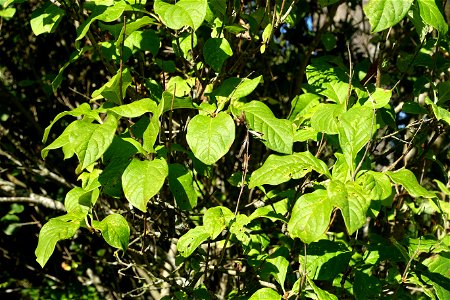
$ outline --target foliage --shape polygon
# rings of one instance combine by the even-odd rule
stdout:
[[[446,109],[450,94],[448,26],[440,3],[430,0],[371,0],[362,7],[354,1],[253,1],[197,0],[161,1],[102,0],[81,2],[59,1],[37,4],[28,22],[36,38],[71,29],[70,51],[50,79],[42,80],[48,96],[69,99],[67,87],[88,99],[69,106],[69,110],[55,114],[43,132],[42,158],[60,162],[55,150],[60,149],[77,179],[77,186],[70,185],[64,197],[65,214],[49,218],[41,228],[35,252],[37,262],[44,269],[60,244],[68,245],[78,257],[101,250],[104,265],[114,264],[122,282],[91,283],[101,295],[188,299],[277,299],[418,298],[445,299],[450,298],[450,211],[448,181],[450,111]],[[0,15],[6,23],[14,21],[23,1],[2,1]],[[339,17],[338,7],[366,17],[360,23]],[[13,207],[0,219],[7,224],[15,222],[20,211]],[[359,34],[366,39],[366,49],[351,39]],[[93,76],[75,73],[82,66],[89,66]],[[88,250],[82,248],[92,240],[97,244]],[[71,78],[90,83],[77,85]],[[15,86],[2,79],[4,87]],[[370,23],[371,33],[363,30]]]

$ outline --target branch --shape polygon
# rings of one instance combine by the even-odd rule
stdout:
[[[40,205],[49,208],[61,211],[66,211],[64,205],[60,202],[44,196],[32,193],[27,197],[0,197],[0,204],[1,202],[8,203],[31,203]]]

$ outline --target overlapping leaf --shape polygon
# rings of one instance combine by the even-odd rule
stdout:
[[[258,133],[258,136],[261,140],[268,148],[278,152],[288,154],[292,153],[292,149],[294,137],[293,127],[291,122],[285,119],[279,119],[275,117],[269,107],[268,107],[263,103],[259,101],[252,101],[243,106],[242,109],[245,113],[247,123],[250,129]]]
[[[129,239],[130,235],[130,229],[127,221],[122,215],[118,214],[111,214],[104,218],[102,221],[93,223],[94,227],[95,228],[101,231],[103,237],[107,243],[111,246],[125,251],[128,246]]]
[[[170,4],[160,0],[156,0],[154,4],[154,8],[155,12],[159,15],[163,22],[166,26],[172,29],[178,30],[185,26],[189,26],[195,30],[198,29],[205,19],[207,6],[208,4],[206,0],[182,0],[178,1],[174,4]]]

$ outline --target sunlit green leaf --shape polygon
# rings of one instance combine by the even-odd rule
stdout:
[[[450,124],[450,111],[444,108],[439,106],[434,103],[428,98],[426,98],[424,102],[431,106],[434,114],[437,120],[442,120],[446,122],[448,124]]]
[[[435,193],[429,191],[419,184],[414,174],[409,170],[405,169],[401,169],[395,172],[387,171],[386,173],[391,179],[394,182],[403,186],[408,192],[412,197],[417,197],[432,198],[436,197]]]
[[[75,213],[80,214],[87,215],[90,210],[95,203],[99,195],[98,189],[87,191],[84,189],[79,187],[75,187],[67,193],[65,198],[64,205],[68,213]]]
[[[438,299],[450,299],[450,252],[441,252],[440,254],[436,254],[430,257],[423,261],[423,264],[428,267],[429,271],[424,274],[429,280],[431,284],[434,288]]]
[[[259,76],[253,79],[245,78],[240,78],[234,77],[228,78],[216,89],[215,89],[211,95],[217,97],[222,97],[226,99],[237,99],[242,98],[252,93],[256,88],[260,82],[263,76]]]
[[[230,233],[235,235],[234,236],[242,243],[243,246],[247,246],[251,240],[246,225],[251,221],[250,218],[243,214],[237,214],[236,218],[230,222]]]
[[[189,122],[187,130],[186,139],[189,146],[194,154],[199,160],[208,165],[214,164],[216,162],[228,152],[235,138],[235,125],[231,116],[224,112],[220,112],[214,117],[203,115],[197,115]]]
[[[282,299],[282,296],[277,292],[274,290],[270,288],[262,288],[258,290],[250,296],[249,300],[266,300],[270,299],[271,300],[275,300]]]
[[[266,264],[270,264],[271,268],[269,268],[271,274],[280,285],[282,287],[283,291],[285,291],[284,284],[286,279],[286,275],[288,270],[289,265],[289,261],[283,256],[284,252],[288,252],[286,248],[279,248],[279,249],[270,255],[270,257],[266,259]],[[282,251],[285,250],[287,251]]]
[[[317,190],[309,194],[302,195],[296,202],[293,208],[291,218],[288,224],[288,232],[292,238],[299,237],[303,242],[308,244],[321,238],[325,233],[328,227],[330,220],[330,216],[333,209],[332,200],[328,198],[327,191],[325,190]]]
[[[208,5],[206,0],[182,0],[178,1],[174,4],[170,4],[160,0],[156,0],[154,4],[154,8],[155,12],[159,15],[163,22],[166,26],[172,29],[178,30],[185,26],[189,26],[195,30],[198,29],[205,19],[207,6]]]
[[[35,35],[39,35],[43,33],[47,33],[54,32],[65,13],[64,10],[60,8],[56,5],[50,2],[48,2],[42,6],[38,8],[32,13],[30,23],[32,30]]]
[[[187,257],[191,255],[197,248],[199,246],[209,238],[210,238],[210,234],[205,226],[198,226],[191,229],[186,233],[178,239],[177,248],[178,250],[183,257]]]
[[[280,201],[257,208],[249,217],[252,220],[261,217],[267,218],[273,221],[278,220],[280,220],[287,223],[287,219],[283,216],[287,213],[289,208],[288,205],[288,199],[285,199]]]
[[[230,221],[234,218],[234,214],[227,208],[222,206],[217,206],[208,209],[203,216],[203,225],[207,231],[210,235],[213,240],[229,225]]]
[[[141,161],[138,159],[133,159],[124,172],[122,176],[122,183],[125,196],[130,203],[135,207],[144,212],[146,211],[147,203],[150,199],[157,194],[163,185],[166,177],[168,176],[168,165],[164,159],[156,159],[151,161],[147,160]]]
[[[311,125],[316,131],[325,133],[330,134],[338,134],[338,116],[345,112],[345,105],[333,104],[322,104],[317,106],[317,108],[311,118]]]
[[[372,32],[378,32],[391,27],[398,23],[404,18],[412,4],[414,0],[371,0],[363,7],[364,11],[367,16],[372,27]]]
[[[358,153],[370,140],[375,130],[375,117],[373,109],[364,106],[362,107],[354,107],[339,116],[339,124],[338,128],[339,136],[339,142],[343,153],[348,164],[353,172],[355,167],[355,160]]]
[[[132,10],[131,6],[130,6],[124,1],[117,1],[114,5],[106,7],[102,5],[96,6],[89,16],[89,18],[84,21],[77,29],[77,36],[76,41],[81,40],[87,33],[89,29],[91,24],[96,20],[107,22],[111,22],[116,20],[122,15],[125,10]]]
[[[73,237],[76,232],[80,226],[81,222],[84,218],[83,214],[71,213],[58,217],[50,219],[41,229],[39,235],[39,239],[37,247],[35,251],[37,261],[43,268],[46,263],[52,254],[54,250],[56,243],[61,240],[67,239]]]
[[[438,6],[437,5],[435,0],[417,0],[421,17],[426,24],[431,26],[436,29],[441,35],[445,35],[448,30],[448,26]]]
[[[317,286],[309,277],[310,276],[306,276],[308,283],[313,289],[314,293],[317,295],[317,299],[324,300],[338,300],[338,297],[330,293],[329,292],[318,287]]]
[[[302,124],[305,119],[311,118],[312,114],[312,108],[318,105],[320,98],[318,95],[310,93],[306,93],[295,97],[291,102],[291,110],[289,120],[298,124],[298,125]]]
[[[278,152],[288,154],[292,153],[293,141],[293,135],[294,135],[292,123],[285,119],[277,119],[273,114],[269,107],[259,101],[252,101],[243,106],[242,109],[245,113],[246,120],[251,130],[255,131],[258,135],[258,137],[268,148]]]
[[[104,98],[120,106],[124,100],[119,97],[125,97],[127,88],[131,85],[132,81],[132,77],[127,67],[122,71],[122,75],[118,69],[117,74],[112,77],[109,81],[100,88],[96,90],[92,93],[92,101],[97,100]]]
[[[148,98],[143,98],[145,99],[138,100],[128,104],[118,106],[108,109],[108,111],[111,111],[123,117],[130,118],[134,118],[142,115],[148,112],[152,112],[153,113],[156,111],[157,105],[154,101]]]
[[[306,151],[306,152],[295,153],[291,155],[280,156],[278,155],[270,155],[264,163],[262,167],[253,172],[250,179],[249,188],[251,188],[265,184],[277,185],[292,179],[300,179],[313,170],[330,178],[331,176],[325,163],[319,159],[313,156],[310,152]]]
[[[122,215],[118,214],[111,214],[106,217],[101,221],[97,223],[96,229],[100,230],[104,239],[110,246],[121,249],[125,251],[127,249],[130,235],[130,229],[127,221]]]
[[[327,189],[329,199],[332,200],[333,205],[339,208],[344,219],[347,230],[350,235],[363,226],[366,222],[366,213],[370,205],[371,200],[363,189],[358,185],[348,181],[345,185],[337,181],[331,181]]]

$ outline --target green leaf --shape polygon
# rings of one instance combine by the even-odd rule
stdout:
[[[426,266],[427,266],[430,272],[423,273],[431,282],[439,299],[450,299],[450,252],[441,252],[443,253],[433,255],[422,262]]]
[[[302,142],[309,141],[307,140],[319,141],[321,136],[318,131],[317,131],[311,127],[303,127],[303,128],[296,130],[294,134],[294,142],[298,142],[296,141]]]
[[[65,198],[64,205],[68,213],[76,213],[85,216],[88,214],[93,205],[96,201],[99,195],[99,190],[95,189],[90,191],[86,191],[85,189],[79,187],[75,187],[67,193]]]
[[[425,100],[425,103],[431,106],[434,114],[437,120],[442,120],[446,122],[446,123],[450,125],[450,111],[439,106],[434,103],[427,97]]]
[[[392,188],[391,183],[389,178],[386,174],[378,172],[372,171],[368,171],[359,176],[356,181],[362,188],[370,197],[370,199],[375,200],[383,200],[391,196],[392,192]]]
[[[296,153],[290,155],[280,156],[272,154],[267,158],[262,167],[253,172],[250,179],[249,188],[251,188],[265,184],[278,185],[291,179],[298,179],[304,177],[305,175],[313,170],[330,178],[331,176],[325,163],[312,155],[309,151]]]
[[[176,30],[180,29],[185,26],[188,26],[194,29],[194,31],[198,29],[205,19],[207,6],[208,4],[206,0],[181,0],[177,2],[173,5],[167,3],[160,0],[155,0],[154,7],[155,13],[159,15],[163,23],[168,27],[172,29]]]
[[[84,115],[93,118],[99,122],[101,122],[101,118],[99,117],[99,113],[95,111],[92,111],[90,105],[87,103],[82,103],[81,105],[74,109],[70,111],[65,111],[58,114],[53,120],[50,125],[46,127],[44,133],[42,141],[44,143],[46,142],[50,131],[52,127],[57,121],[63,117],[68,115],[72,116],[77,117]]]
[[[368,18],[372,28],[372,32],[378,32],[391,27],[397,24],[404,18],[412,4],[414,0],[371,0],[363,7],[364,11]]]
[[[178,207],[183,210],[190,210],[197,205],[197,194],[194,188],[193,181],[193,177],[190,171],[181,164],[170,164],[169,167],[168,179],[169,183],[169,187],[174,197]]]
[[[194,109],[196,108],[193,103],[191,98],[189,97],[173,97],[173,94],[169,92],[165,91],[164,91],[162,95],[162,99],[164,99],[164,101],[163,112],[172,111],[170,110],[186,108],[189,109]]]
[[[127,249],[130,235],[130,229],[127,221],[122,215],[118,214],[111,214],[106,217],[101,221],[93,228],[95,228],[101,231],[103,237],[108,244],[113,247],[120,249],[124,251]]]
[[[269,300],[267,299],[273,300],[282,299],[282,296],[272,289],[268,288],[262,288],[258,290],[250,296],[249,300]]]
[[[334,205],[339,208],[343,217],[345,225],[350,236],[351,235],[366,223],[366,213],[370,205],[371,200],[366,193],[360,186],[352,182],[348,182],[345,184],[334,180],[329,183],[327,190],[329,199],[331,199]]]
[[[349,88],[349,84],[345,82],[339,81],[332,81],[324,83],[322,87],[324,88],[320,93],[320,94],[325,96],[330,100],[334,101],[338,104],[345,104],[347,100],[348,92]]]
[[[161,100],[153,114],[150,121],[146,127],[143,133],[143,149],[149,153],[154,152],[154,146],[158,136],[160,129],[161,124],[160,122],[160,118],[163,113],[164,108],[166,103],[166,97],[162,96]]]
[[[234,217],[234,215],[228,208],[221,206],[220,206],[210,208],[204,213],[203,218],[203,225],[205,229],[210,235],[211,239],[215,239],[229,224]]]
[[[300,263],[302,264],[306,263],[306,268],[308,276],[314,280],[331,281],[337,277],[341,273],[343,273],[348,266],[352,256],[351,250],[343,243],[338,241],[321,240],[310,244],[307,248],[307,257],[303,256],[300,256]]]
[[[107,109],[107,110],[115,113],[123,117],[129,118],[133,118],[138,117],[144,114],[149,112],[153,113],[157,110],[157,106],[156,102],[148,98],[143,98],[145,99],[138,100],[133,102],[129,104],[122,105]]]
[[[12,7],[7,7],[9,8],[0,9],[0,18],[10,19],[11,18],[15,15],[16,11],[16,8]]]
[[[161,44],[160,40],[158,36],[154,30],[149,29],[142,31],[135,31],[130,34],[126,39],[123,46],[127,48],[124,49],[123,60],[125,61],[133,54],[135,53],[137,48],[143,52],[149,51],[155,56],[157,55]]]
[[[119,121],[111,114],[103,124],[95,124],[82,120],[73,121],[56,140],[42,150],[42,157],[45,158],[49,150],[56,149],[62,147],[66,158],[71,158],[75,153],[79,159],[81,171],[93,163],[103,155],[112,142]]]
[[[380,108],[386,106],[389,102],[392,96],[392,90],[387,90],[380,88],[376,88],[375,92],[369,95],[368,101],[364,102],[364,106],[368,106],[370,108]]]
[[[232,77],[233,78],[227,78],[217,89],[213,91],[212,96],[225,98],[229,100],[232,99],[239,99],[244,97],[252,93],[256,88],[260,82],[263,76],[259,76],[253,79]]]
[[[132,10],[132,7],[124,1],[118,1],[112,6],[106,7],[103,5],[96,6],[93,10],[89,18],[84,21],[77,29],[77,36],[76,41],[81,40],[87,33],[91,24],[96,20],[107,22],[112,22],[118,19],[122,15],[125,10]]]
[[[414,174],[409,170],[405,169],[401,169],[395,172],[389,171],[385,173],[390,177],[392,181],[403,186],[408,192],[411,196],[417,198],[417,197],[432,198],[436,197],[435,193],[427,190],[422,186],[418,182]]]
[[[142,161],[138,159],[133,159],[124,172],[122,176],[122,184],[125,196],[130,203],[135,207],[144,212],[146,211],[147,203],[150,199],[157,194],[164,184],[165,179],[168,175],[168,166],[165,160],[161,158],[150,161],[146,160]]]
[[[270,41],[269,40],[270,36],[271,37],[273,31],[273,27],[271,23],[269,23],[265,28],[262,34],[262,44],[260,50],[260,51],[262,55],[265,51],[266,47]]]
[[[124,100],[120,98],[120,70],[118,70],[116,75],[115,75],[105,84],[100,88],[96,90],[92,93],[92,101],[97,100],[104,98],[120,106]],[[122,87],[121,85],[122,93],[122,97],[125,97],[127,88],[131,85],[132,81],[132,77],[127,67],[122,72]]]
[[[224,112],[220,112],[214,117],[203,115],[197,115],[188,123],[186,138],[188,144],[197,159],[208,165],[214,164],[216,162],[228,152],[235,138],[235,125],[231,116]]]
[[[318,95],[310,93],[306,93],[295,97],[291,102],[291,111],[289,116],[289,120],[296,123],[297,125],[301,125],[305,119],[311,118],[312,114],[312,109],[319,104],[320,97]]]
[[[412,5],[410,10],[409,10],[407,15],[413,24],[420,38],[420,40],[424,40],[424,39],[429,32],[433,30],[432,27],[424,23],[423,19],[420,15],[420,13],[418,5]]]
[[[118,125],[118,119],[113,115],[109,115],[106,121],[102,124],[94,124],[86,122],[80,122],[79,125],[84,124],[76,131],[72,131],[69,137],[70,143],[74,150],[80,162],[81,170],[86,168],[100,158],[108,148],[112,141]]]
[[[171,99],[167,99],[167,103],[171,105],[173,95],[174,93],[176,97],[183,97],[190,94],[193,87],[194,87],[195,83],[195,78],[190,77],[186,79],[186,80],[179,76],[173,76],[169,81],[167,85],[167,89],[166,93],[170,93]],[[175,103],[175,98],[174,101]]]
[[[339,136],[339,142],[343,153],[347,162],[351,169],[352,174],[356,166],[355,160],[358,153],[370,140],[375,130],[375,114],[372,108],[362,106],[364,107],[354,107],[339,116],[339,124],[338,128]]]
[[[132,43],[140,49],[141,41],[143,45],[146,41],[144,40],[143,33],[146,32],[150,33],[149,45],[154,51],[149,50],[151,49],[145,49],[151,51],[154,56],[159,49],[160,43],[159,39],[156,34],[153,30],[139,31],[136,35],[135,33],[139,29],[146,26],[155,24],[155,20],[147,16],[143,16],[143,17],[132,21],[127,23],[126,26],[120,25],[121,31],[116,35],[117,39],[115,43],[116,47],[118,50],[123,41],[124,35],[128,40],[132,36],[131,40],[139,42],[137,43]],[[126,27],[126,32],[124,32],[124,27]],[[124,44],[127,44],[126,40]]]
[[[231,234],[234,234],[237,239],[241,242],[243,246],[247,246],[251,240],[249,233],[248,234],[247,229],[245,226],[251,221],[249,217],[243,214],[237,214],[235,219],[230,222],[230,227],[229,229]]]
[[[285,290],[284,285],[289,265],[289,261],[283,256],[282,250],[288,250],[285,248],[279,248],[279,249],[272,254],[271,254],[269,258],[266,259],[266,263],[274,267],[270,268],[268,268],[272,271],[270,272],[275,279],[280,285],[282,288],[284,292]],[[284,251],[287,252],[289,251]]]
[[[432,26],[434,28],[443,36],[448,32],[448,26],[438,6],[437,5],[435,0],[417,0],[418,5],[419,7],[420,15],[423,20],[425,24]]]
[[[84,217],[82,214],[81,216],[75,213],[71,213],[58,217],[50,219],[41,229],[39,235],[39,239],[37,247],[35,251],[36,259],[39,264],[43,267],[51,256],[58,241],[70,238],[74,235],[80,226],[83,219],[84,221]]]
[[[322,300],[338,300],[338,298],[334,295],[316,286],[314,282],[308,277],[310,276],[306,276],[308,283],[313,289],[314,293],[317,295],[317,299]]]
[[[206,64],[210,65],[215,72],[220,72],[223,64],[227,58],[233,55],[233,52],[228,42],[225,38],[210,38],[205,42],[203,50],[203,54]]]
[[[280,220],[286,223],[287,223],[287,219],[284,217],[288,211],[288,199],[284,199],[284,200],[279,201],[272,204],[266,205],[258,208],[249,216],[250,220],[253,220],[260,217],[264,217],[269,219],[273,221]]]
[[[245,112],[246,121],[251,130],[256,131],[258,134],[262,134],[261,141],[270,149],[282,153],[291,154],[293,145],[294,135],[292,123],[285,119],[277,119],[273,114],[269,107],[259,101],[252,101],[243,106],[241,110]]]
[[[315,111],[311,118],[311,125],[316,131],[325,133],[330,134],[338,134],[338,116],[345,112],[345,105],[335,104],[320,104]]]
[[[177,248],[178,250],[183,257],[188,257],[204,242],[209,238],[210,238],[210,234],[205,226],[198,226],[192,229],[191,229],[186,233],[178,239]]]
[[[317,190],[309,194],[302,195],[296,202],[293,208],[291,218],[288,224],[288,231],[291,237],[294,238],[299,237],[303,242],[308,244],[318,240],[324,235],[328,227],[330,220],[330,216],[333,209],[332,201],[328,198],[327,191],[323,190]]]
[[[48,1],[46,4],[33,11],[30,22],[31,27],[33,32],[36,36],[45,33],[50,33],[55,31],[58,25],[65,13],[63,10],[56,5]]]

